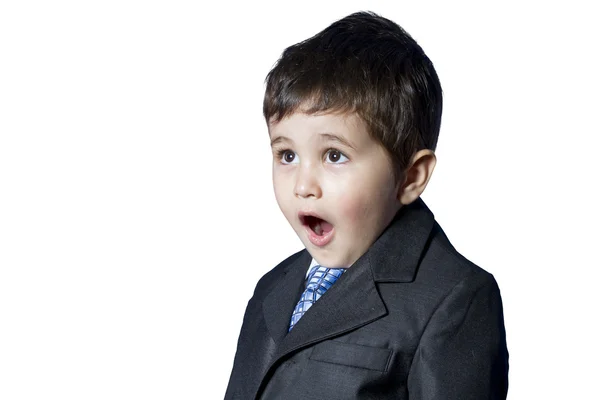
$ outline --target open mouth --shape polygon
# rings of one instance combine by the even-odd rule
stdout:
[[[318,217],[310,215],[305,215],[300,217],[303,225],[308,226],[316,235],[320,236],[324,236],[333,229],[333,226],[328,222]]]

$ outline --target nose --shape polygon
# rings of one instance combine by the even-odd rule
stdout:
[[[295,186],[294,188],[294,192],[297,197],[307,198],[308,197],[313,197],[320,198],[322,194],[320,185],[319,180],[318,173],[314,168],[307,164],[305,164],[297,169]]]

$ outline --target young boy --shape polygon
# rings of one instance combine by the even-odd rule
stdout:
[[[273,170],[274,189],[278,205],[306,248],[284,260],[259,281],[245,313],[226,399],[414,399],[506,399],[508,359],[500,293],[494,277],[456,252],[421,197],[436,164],[435,151],[443,108],[441,87],[432,64],[414,40],[396,24],[373,13],[357,13],[340,20],[312,38],[287,48],[267,78],[264,110],[274,155]]]

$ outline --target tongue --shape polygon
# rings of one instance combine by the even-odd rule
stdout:
[[[329,223],[325,221],[320,219],[316,219],[311,222],[310,226],[313,231],[318,235],[321,236],[325,234],[333,229],[333,226]]]
[[[325,221],[321,221],[320,226],[324,234],[332,230],[332,228],[333,228],[331,224]]]

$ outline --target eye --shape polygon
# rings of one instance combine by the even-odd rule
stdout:
[[[278,150],[276,153],[277,157],[284,165],[291,164],[295,164],[297,163],[297,159],[296,154],[292,151],[288,149],[284,149],[282,150]]]
[[[348,161],[348,159],[344,154],[339,151],[335,149],[329,149],[326,154],[327,154],[327,160],[331,161],[331,162],[336,164],[340,164],[346,161]],[[342,160],[342,162],[339,161]]]

